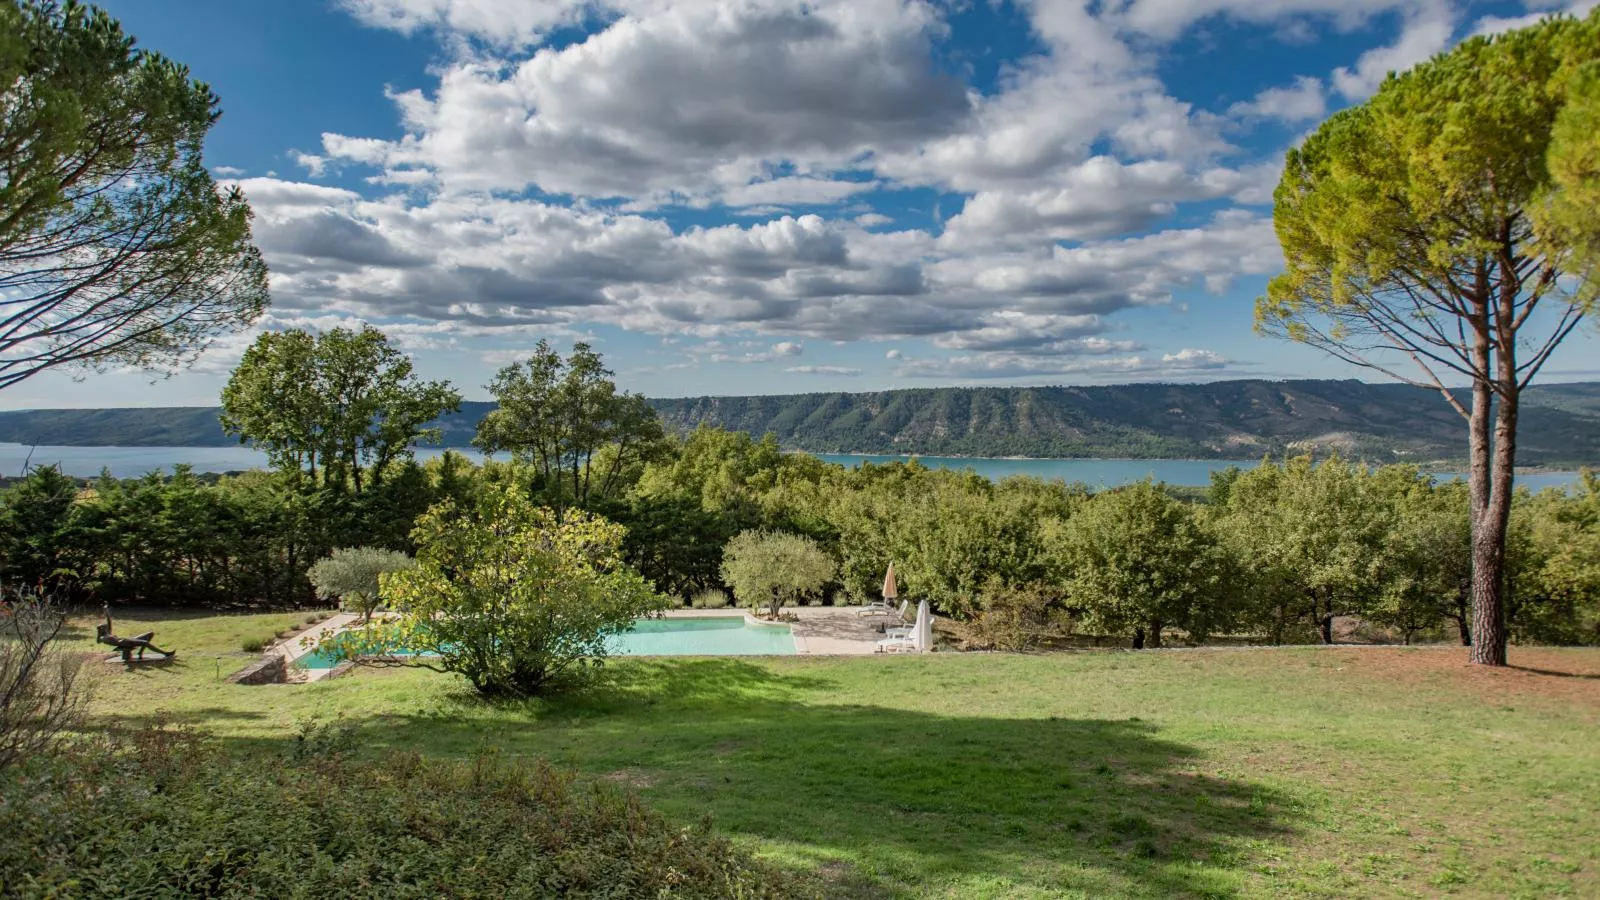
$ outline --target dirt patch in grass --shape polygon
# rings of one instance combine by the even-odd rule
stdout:
[[[631,789],[644,789],[653,786],[657,781],[656,777],[640,769],[630,767],[613,771],[600,776],[600,780],[606,781],[623,785]]]
[[[1504,701],[1519,698],[1543,698],[1600,709],[1600,656],[1555,648],[1510,648],[1510,667],[1496,668],[1468,664],[1466,648],[1372,648],[1322,651],[1318,665],[1348,666],[1351,670],[1410,686],[1446,687],[1473,693],[1485,699]]]

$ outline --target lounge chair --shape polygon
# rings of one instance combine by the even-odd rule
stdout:
[[[857,610],[858,615],[863,615],[892,614],[894,609],[889,605],[890,601],[886,598],[881,598],[872,601]]]
[[[876,643],[876,652],[917,652],[914,638],[910,634],[903,636],[885,638]]]
[[[902,601],[896,617],[901,624],[897,625],[889,625],[885,627],[884,632],[886,638],[909,637],[915,630],[914,623],[907,623],[907,614],[909,610],[909,601]]]

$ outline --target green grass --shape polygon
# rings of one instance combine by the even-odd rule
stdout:
[[[277,750],[307,717],[354,721],[369,750],[406,749],[438,756],[543,756],[590,776],[632,785],[662,812],[687,822],[709,813],[719,830],[784,865],[824,872],[838,895],[983,897],[1076,896],[1600,896],[1600,650],[1513,650],[1513,662],[1550,672],[1471,670],[1458,649],[1231,650],[1137,654],[975,655],[847,659],[615,661],[585,690],[552,700],[490,705],[475,700],[458,679],[415,671],[372,672],[305,686],[232,686],[218,679],[249,661],[239,644],[282,618],[255,616],[127,621],[125,631],[156,629],[159,645],[179,648],[177,664],[125,672],[110,665],[98,688],[97,717],[104,723],[176,722],[202,727],[243,753]]]

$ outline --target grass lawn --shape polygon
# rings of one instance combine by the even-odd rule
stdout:
[[[699,659],[613,662],[587,689],[558,699],[489,706],[474,699],[459,679],[416,671],[374,671],[312,685],[231,686],[218,679],[248,662],[239,643],[295,620],[278,616],[118,618],[118,632],[157,631],[157,644],[179,649],[178,663],[128,672],[106,665],[94,708],[102,723],[192,723],[246,753],[280,752],[300,722],[311,717],[356,723],[363,747],[447,756],[544,756],[591,776],[629,784],[668,815],[689,822],[709,813],[718,829],[780,863],[823,873],[831,895],[989,897],[1065,896],[1600,896],[1600,650],[1513,649],[1511,671],[1470,669],[1463,650],[1380,648],[846,658]],[[93,640],[87,619],[74,639]]]

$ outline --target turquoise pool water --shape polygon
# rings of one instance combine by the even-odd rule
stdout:
[[[796,655],[792,630],[787,625],[751,626],[741,617],[700,617],[691,618],[639,619],[629,631],[615,637],[608,646],[613,655],[661,656],[674,655]],[[294,664],[306,669],[327,669],[338,664],[329,654],[315,651],[295,659]]]
[[[618,655],[795,655],[796,651],[790,626],[784,625],[748,625],[743,617],[702,617],[696,618],[639,619],[633,628],[611,641],[611,653]]]

